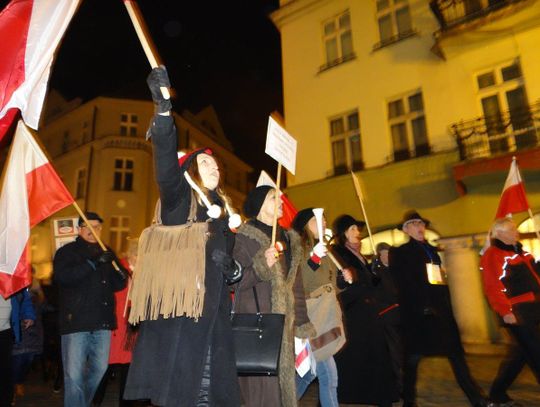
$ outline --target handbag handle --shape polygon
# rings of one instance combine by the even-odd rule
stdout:
[[[259,304],[257,292],[255,285],[252,288],[256,306],[256,314],[259,315],[261,314]],[[231,312],[231,317],[234,315],[235,311],[236,299],[236,295],[235,295],[232,303]]]

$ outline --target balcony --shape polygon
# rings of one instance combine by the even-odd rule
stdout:
[[[500,113],[492,116],[482,116],[472,120],[452,124],[450,128],[457,142],[461,160],[470,160],[504,154],[540,146],[540,101],[533,105]]]
[[[440,24],[441,32],[459,25],[479,19],[512,4],[527,1],[525,0],[432,0],[430,3],[430,8]]]

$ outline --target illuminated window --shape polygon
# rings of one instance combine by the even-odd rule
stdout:
[[[409,6],[407,0],[377,0],[377,18],[380,40],[379,47],[386,45],[407,37],[414,33],[411,20]]]
[[[330,67],[354,58],[350,15],[349,10],[343,13],[323,22],[323,41],[325,53],[325,58],[326,62],[322,69]]]
[[[515,60],[481,72],[476,75],[476,82],[481,110],[484,117],[485,131],[487,138],[485,145],[490,147],[485,152],[496,153],[503,153],[533,146],[537,143],[536,134],[530,110],[519,60]]]
[[[86,189],[86,187],[87,173],[86,168],[81,168],[77,170],[76,177],[76,190],[75,199],[85,198]]]
[[[117,254],[122,255],[127,251],[128,245],[128,238],[130,234],[130,216],[113,216],[110,218],[109,237],[109,243],[114,250]]]
[[[122,158],[116,158],[114,166],[114,184],[113,189],[119,191],[132,191],[133,183],[134,163],[132,159]]]
[[[397,247],[409,241],[409,236],[400,230],[393,228],[373,234],[374,245],[376,246],[378,243],[385,242],[392,246]],[[372,256],[373,253],[369,237],[365,237],[361,242],[361,253],[366,256]],[[436,242],[440,236],[435,232],[429,229],[426,229],[425,236],[426,241],[432,245],[437,246]]]
[[[137,137],[138,116],[136,114],[128,113],[121,113],[120,118],[120,135],[124,136]]]
[[[363,168],[362,151],[360,132],[359,117],[358,111],[353,111],[330,119],[330,138],[332,147],[332,151],[334,171],[334,175],[343,174],[351,170],[359,170]]]
[[[520,234],[520,241],[522,244],[524,249],[532,254],[536,259],[540,259],[540,241],[537,239],[535,231],[535,225],[532,220],[529,218],[524,221],[518,226],[518,230]],[[534,217],[536,225],[540,225],[540,214],[535,214]]]
[[[430,153],[430,149],[427,132],[422,93],[421,91],[414,91],[403,96],[392,100],[388,102],[388,118],[393,147],[393,155],[395,161],[401,161],[412,157],[426,155]]]

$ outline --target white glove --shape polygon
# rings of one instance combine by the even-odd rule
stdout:
[[[326,256],[328,250],[326,246],[323,242],[319,242],[313,247],[312,254],[316,255],[317,257],[322,258]]]

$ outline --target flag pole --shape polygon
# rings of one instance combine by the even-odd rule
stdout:
[[[363,214],[363,216],[365,220],[368,233],[370,242],[374,256],[376,253],[376,251],[374,242],[367,215],[365,209],[363,201],[363,196],[360,184],[356,176],[352,170],[351,174],[357,197],[360,203]]]
[[[160,64],[158,58],[156,48],[152,41],[143,17],[139,7],[135,0],[124,0],[123,2],[127,10],[138,37],[148,60],[152,68],[157,68]],[[171,96],[168,88],[164,87],[160,87],[162,94],[165,99],[170,99]]]
[[[278,212],[280,195],[281,171],[282,166],[281,163],[278,163],[276,182],[276,186],[275,199],[273,219],[272,226],[272,235],[271,246],[274,247],[276,242],[277,222],[277,216]]]
[[[92,234],[103,251],[107,251],[108,249],[107,248],[102,241],[95,230],[89,222],[86,216],[79,206],[75,200],[72,204],[79,214],[88,228],[89,228]],[[116,271],[121,271],[119,267],[115,261],[113,259],[112,264]]]

